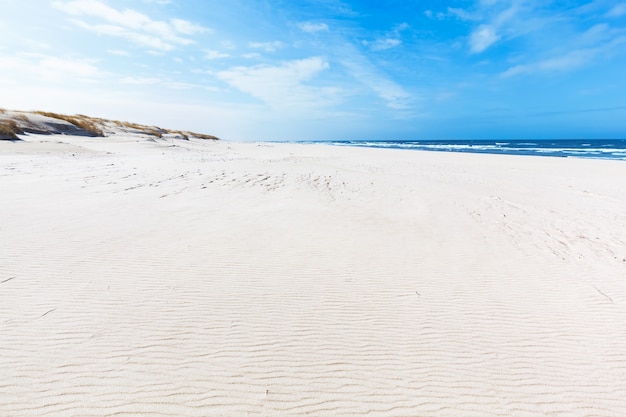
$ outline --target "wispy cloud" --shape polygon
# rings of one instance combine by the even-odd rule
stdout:
[[[531,74],[545,72],[564,72],[574,70],[583,66],[592,64],[604,56],[612,54],[616,51],[621,51],[626,43],[626,36],[616,36],[609,40],[594,47],[578,49],[545,59],[530,63],[513,66],[501,74],[502,77],[510,77],[525,74]]]
[[[356,17],[360,14],[354,10],[351,5],[344,1],[340,0],[317,0],[317,5],[322,8],[326,9],[329,13],[344,17]]]
[[[338,50],[339,59],[341,63],[355,79],[372,90],[375,94],[383,100],[388,108],[398,111],[398,115],[402,116],[407,111],[411,109],[412,96],[401,86],[381,73],[368,59],[361,54],[353,47],[349,45],[345,45]]]
[[[593,50],[576,50],[560,56],[547,59],[532,63],[513,66],[501,74],[504,77],[510,77],[523,74],[527,74],[550,71],[567,71],[575,69],[584,65],[597,53]]]
[[[107,52],[112,55],[120,56],[125,57],[130,56],[130,54],[128,51],[117,49],[111,49],[107,50]]]
[[[469,49],[472,54],[480,54],[499,42],[511,39],[525,32],[528,29],[523,29],[530,24],[521,17],[521,13],[532,9],[532,3],[521,0],[503,0],[499,1],[489,0],[484,0],[476,3],[476,5],[470,10],[448,7],[447,13],[442,16],[452,16],[461,20],[473,23],[473,27],[468,37],[468,43]]]
[[[533,51],[533,54],[528,54],[526,63],[515,65],[500,74],[504,78],[524,74],[530,74],[546,72],[563,72],[575,70],[582,67],[601,63],[605,60],[623,53],[626,42],[626,32],[621,28],[612,27],[606,23],[597,23],[586,30],[572,34],[558,45],[553,47],[548,51]],[[541,58],[534,56],[538,54]]]
[[[274,41],[270,42],[251,42],[247,45],[251,48],[256,49],[261,49],[267,52],[273,52],[280,48],[284,47],[284,43],[280,41]]]
[[[93,78],[100,76],[101,72],[93,60],[77,59],[71,58],[65,59],[54,56],[47,56],[40,59],[37,70],[44,78],[51,79],[68,78],[72,77]]]
[[[189,36],[209,31],[209,29],[185,20],[174,18],[167,21],[152,20],[149,16],[132,9],[117,10],[102,1],[94,0],[75,0],[73,1],[53,1],[54,7],[73,17],[72,22],[84,29],[100,34],[123,38],[136,44],[161,51],[170,51],[179,46],[189,45],[195,42]],[[96,21],[89,21],[79,20],[79,18],[92,18]]]
[[[0,69],[31,73],[36,75],[39,80],[48,82],[77,81],[77,80],[90,82],[96,79],[100,78],[104,75],[97,65],[97,62],[93,60],[70,57],[70,58],[39,54],[26,53],[11,57],[0,57],[2,62]]]
[[[620,32],[612,29],[608,24],[604,23],[600,23],[593,26],[579,35],[577,39],[572,39],[572,41],[579,43],[583,45],[590,45],[595,46],[612,38]]]
[[[621,3],[616,5],[605,15],[608,17],[612,17],[612,18],[616,17],[620,17],[624,15],[626,15],[626,3]]]
[[[455,17],[461,20],[465,20],[467,21],[476,19],[476,16],[468,12],[467,10],[459,8],[448,7],[447,10],[447,14]],[[443,18],[446,14],[439,14],[438,16],[439,18]]]
[[[230,57],[230,55],[216,50],[206,50],[205,56],[204,54],[205,59],[212,60],[221,59]]]
[[[197,33],[206,32],[210,30],[194,23],[182,19],[174,18],[170,20],[170,25],[173,27],[174,31],[184,35],[193,35]],[[170,32],[166,30],[165,33]]]
[[[337,89],[326,87],[316,87],[305,83],[329,68],[328,62],[320,57],[311,57],[306,59],[287,61],[275,66],[264,65],[236,67],[216,73],[217,78],[237,89],[254,97],[275,108],[296,110],[303,108],[311,108],[327,106],[337,101]]]
[[[394,27],[389,31],[386,32],[385,35],[377,38],[373,41],[363,41],[362,43],[367,46],[373,51],[377,51],[389,49],[396,47],[402,44],[402,32],[410,28],[410,25],[405,22]]]
[[[325,23],[303,22],[298,24],[298,26],[303,32],[310,33],[325,32],[329,31],[329,26]]]
[[[496,33],[496,28],[490,25],[481,25],[475,30],[471,34],[469,39],[470,51],[473,53],[478,53],[482,52],[488,48],[500,39],[500,36]]]
[[[424,15],[430,19],[439,20],[445,20],[455,18],[463,21],[467,21],[480,20],[480,17],[473,13],[465,9],[451,7],[447,7],[445,11],[441,11],[436,13],[429,9],[429,10],[424,11]]]
[[[374,41],[370,42],[366,41],[363,41],[364,45],[368,46],[374,51],[390,49],[396,47],[402,43],[400,39],[392,38],[379,38]]]
[[[214,87],[167,79],[157,77],[131,76],[125,76],[118,81],[122,84],[137,86],[159,86],[168,88],[174,90],[189,90],[193,89],[196,90],[201,89],[209,91],[217,91],[218,89]]]
[[[154,77],[133,77],[129,76],[121,79],[120,82],[124,84],[137,85],[152,85],[161,84],[161,79]]]

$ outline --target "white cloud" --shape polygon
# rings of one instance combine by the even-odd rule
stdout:
[[[496,15],[492,21],[492,24],[497,27],[503,27],[510,23],[515,21],[520,10],[519,2],[513,1],[510,7],[506,8]]]
[[[137,86],[158,86],[168,88],[174,90],[195,90],[218,91],[217,87],[189,83],[155,77],[129,76],[125,76],[118,81],[122,84]]]
[[[85,79],[94,78],[100,76],[101,72],[98,67],[94,65],[94,62],[90,60],[74,59],[65,59],[54,56],[49,56],[40,58],[38,65],[40,67],[35,69],[43,78],[50,79],[70,78],[77,77]]]
[[[616,5],[605,15],[608,17],[619,17],[625,15],[626,15],[626,3],[621,3]]]
[[[401,40],[394,38],[384,38],[382,39],[378,39],[373,42],[364,41],[364,44],[368,46],[375,51],[380,50],[384,50],[393,48],[401,44]]]
[[[130,53],[127,51],[122,50],[124,49],[108,49],[107,52],[112,55],[123,56],[130,56]]]
[[[480,25],[475,31],[471,33],[469,41],[470,43],[470,49],[472,53],[479,53],[485,50],[500,39],[500,36],[496,32],[495,28],[491,26],[487,25]]]
[[[72,19],[72,22],[78,26],[84,29],[98,34],[124,38],[129,41],[158,51],[170,51],[176,48],[171,42],[160,37],[139,32],[131,31],[123,27],[109,24],[91,24],[78,20]],[[179,43],[186,44],[192,43],[192,41],[180,39]]]
[[[448,14],[453,15],[462,20],[475,22],[479,26],[474,27],[468,38],[470,53],[481,53],[500,40],[507,40],[521,35],[521,34],[536,31],[538,20],[533,13],[521,16],[521,13],[531,11],[533,7],[533,2],[522,0],[483,0],[478,2],[475,8],[469,11],[455,8],[448,8]]]
[[[216,50],[207,50],[204,56],[205,58],[210,60],[221,59],[230,57],[230,55]]]
[[[124,50],[111,49],[106,51],[112,55],[123,56],[125,57],[130,56],[130,53]]]
[[[476,18],[472,14],[463,9],[459,8],[448,7],[447,10],[449,14],[454,16],[461,20],[473,20]]]
[[[64,58],[55,56],[36,54],[21,54],[13,57],[0,57],[1,62],[0,70],[7,70],[20,75],[30,74],[39,80],[48,82],[77,81],[83,81],[90,82],[104,75],[96,65],[96,61],[76,58]]]
[[[412,99],[411,95],[407,92],[399,85],[382,74],[362,55],[350,46],[346,46],[340,51],[342,56],[341,62],[355,79],[369,88],[378,96],[385,101],[387,107],[397,111],[405,112],[411,108],[410,103]]]
[[[395,26],[383,36],[379,37],[373,41],[362,41],[363,44],[370,47],[370,49],[376,51],[390,49],[399,46],[402,42],[400,38],[402,37],[402,32],[409,29],[410,25],[406,21]]]
[[[398,33],[402,31],[406,30],[410,28],[410,26],[408,23],[404,22],[402,23],[397,25],[394,29],[395,32]]]
[[[194,24],[188,21],[181,19],[173,18],[170,22],[174,29],[178,32],[185,35],[192,35],[197,33],[201,33],[207,31],[207,29],[199,25]]]
[[[610,27],[610,26],[604,23],[602,23],[593,26],[589,29],[581,34],[580,35],[580,40],[582,43],[589,44],[593,45],[598,44],[607,39],[611,38],[614,32]]]
[[[597,51],[593,50],[576,50],[560,56],[547,59],[534,63],[514,66],[505,71],[502,75],[504,77],[509,77],[524,74],[530,74],[539,72],[560,71],[567,71],[575,69],[584,65],[587,63],[596,55]]]
[[[304,32],[309,33],[313,33],[320,32],[329,31],[329,28],[327,24],[323,23],[303,22],[298,25],[300,29]]]
[[[221,42],[220,43],[221,47],[225,49],[232,50],[237,49],[237,47],[235,43],[231,41],[226,40]]]
[[[588,65],[601,64],[603,60],[618,54],[623,54],[626,37],[621,30],[613,29],[604,23],[600,23],[581,33],[563,46],[560,54],[554,53],[550,57],[511,67],[502,73],[501,77],[509,77],[524,74],[531,74],[544,72],[569,71]]]
[[[136,44],[163,51],[173,50],[176,46],[188,45],[195,42],[187,36],[209,31],[209,29],[199,26],[185,20],[175,18],[168,21],[153,20],[147,15],[131,9],[117,10],[98,0],[75,0],[71,1],[53,1],[54,7],[76,18],[70,20],[80,27],[101,34],[124,38]],[[78,17],[96,19],[96,23],[76,19]]]
[[[120,82],[124,84],[137,85],[154,85],[162,83],[161,79],[154,77],[125,77],[120,80]]]
[[[273,52],[280,48],[284,46],[283,42],[279,41],[275,41],[271,42],[250,42],[248,46],[251,48],[257,49],[261,49],[267,52]]]
[[[329,63],[320,57],[312,57],[305,59],[289,61],[277,66],[271,66],[261,65],[248,67],[240,66],[216,73],[217,78],[245,93],[249,94],[273,107],[287,109],[320,107],[328,105],[336,101],[336,90],[331,88],[319,88],[304,84],[329,67]]]

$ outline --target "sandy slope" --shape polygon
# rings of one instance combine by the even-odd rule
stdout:
[[[238,415],[397,416],[622,416],[626,405],[626,162],[417,152],[280,144],[240,144],[218,142],[29,136],[28,143],[0,142],[0,416],[234,416]]]

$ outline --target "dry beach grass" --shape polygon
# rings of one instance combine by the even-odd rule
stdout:
[[[42,111],[27,112],[21,111],[11,111],[4,109],[0,109],[0,138],[11,139],[18,139],[17,135],[25,133],[52,134],[59,133],[75,135],[100,137],[119,134],[134,135],[144,135],[162,138],[169,136],[184,139],[192,138],[210,140],[215,140],[219,138],[211,135],[187,131],[166,129],[155,126],[149,126],[136,123],[92,117],[83,115],[66,115],[57,113]]]
[[[77,127],[78,128],[90,133],[93,136],[105,136],[99,124],[103,121],[100,119],[96,119],[92,118],[82,115],[77,115],[71,116],[55,113],[49,112],[37,111],[33,113],[42,115],[50,118],[55,119],[63,120]]]
[[[0,120],[0,139],[5,139],[14,140],[18,139],[18,134],[23,134],[23,131],[14,120]]]

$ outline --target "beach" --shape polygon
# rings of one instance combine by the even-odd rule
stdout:
[[[625,161],[373,149],[317,145],[190,140],[28,135],[22,142],[0,142],[0,415],[5,416],[364,416],[622,416],[626,407],[626,167]]]

